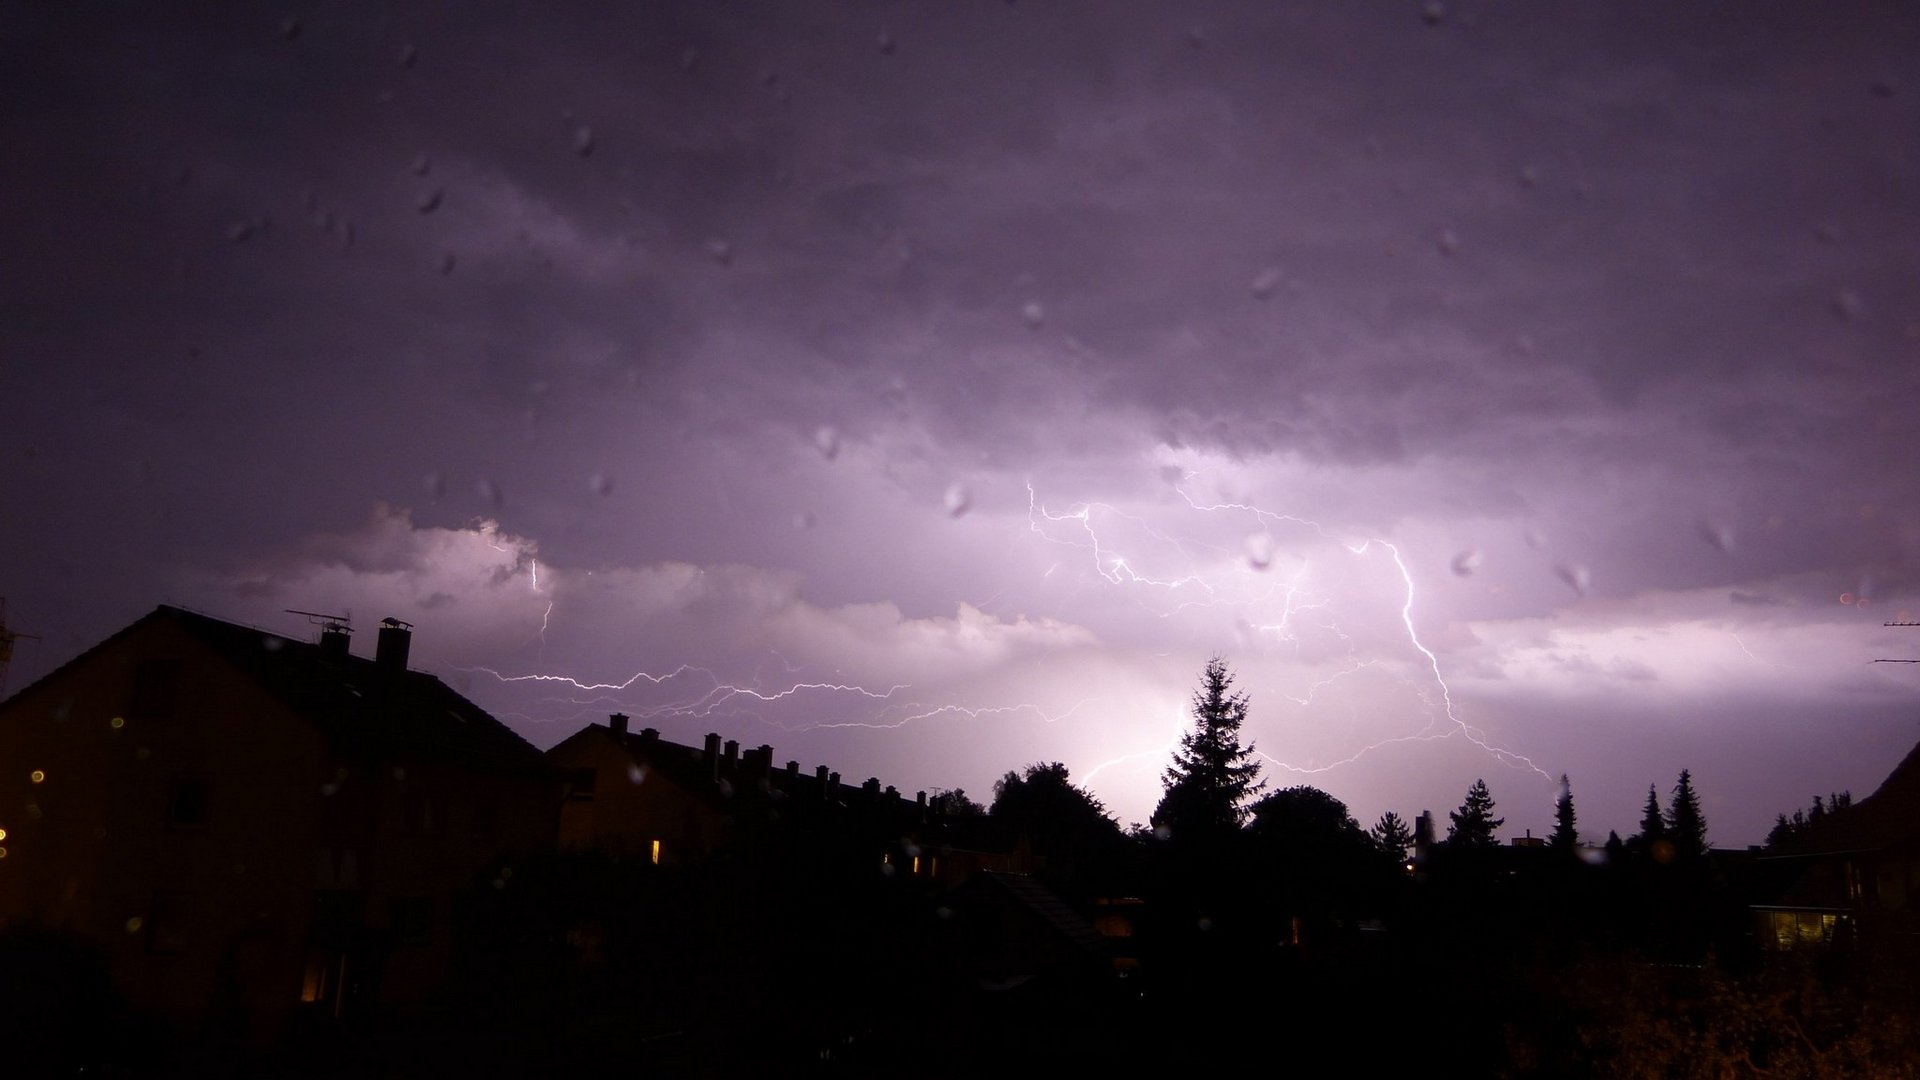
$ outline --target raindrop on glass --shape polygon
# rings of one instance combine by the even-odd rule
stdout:
[[[1043,305],[1037,301],[1030,301],[1022,307],[1022,316],[1029,327],[1037,329],[1045,323],[1046,314]]]
[[[710,257],[721,266],[730,266],[733,254],[730,242],[722,238],[712,238],[706,244],[706,249]]]
[[[1864,310],[1864,303],[1858,294],[1849,290],[1844,290],[1835,294],[1832,301],[1832,308],[1836,317],[1843,320],[1853,320],[1859,318]]]
[[[254,234],[255,230],[252,223],[243,221],[230,224],[226,230],[226,239],[232,243],[239,243],[250,239]]]
[[[835,459],[840,450],[840,435],[832,425],[822,425],[815,430],[812,436],[813,445],[826,460],[831,461]]]
[[[575,130],[573,140],[573,148],[575,153],[582,157],[590,156],[595,148],[595,140],[592,128],[588,126],[582,125]]]
[[[1897,84],[1892,79],[1877,79],[1870,83],[1870,92],[1875,96],[1883,98],[1892,98],[1897,91]]]
[[[1698,533],[1702,540],[1723,554],[1730,554],[1734,546],[1734,535],[1732,529],[1725,524],[1706,520],[1698,523]]]
[[[1435,235],[1435,245],[1440,254],[1447,256],[1454,256],[1459,249],[1460,243],[1458,235],[1451,228],[1443,228]]]
[[[1582,565],[1570,563],[1559,563],[1554,568],[1555,575],[1578,595],[1583,597],[1587,594],[1591,580],[1591,574],[1588,568]]]
[[[1263,531],[1249,534],[1244,541],[1245,556],[1248,564],[1252,569],[1263,571],[1270,567],[1274,554],[1274,537],[1269,533]]]
[[[956,481],[947,488],[942,502],[948,515],[954,519],[965,515],[972,506],[972,496],[970,490],[964,485]]]
[[[1524,187],[1532,188],[1538,185],[1540,178],[1540,171],[1536,166],[1528,165],[1522,168],[1519,173],[1519,181]]]
[[[457,261],[456,257],[453,253],[449,252],[444,254],[441,260],[439,268],[440,273],[444,275],[451,274],[456,267]]]
[[[302,30],[302,25],[296,17],[288,16],[282,20],[280,27],[280,33],[283,38],[290,41],[298,38]]]
[[[436,210],[441,204],[443,197],[442,189],[436,188],[421,196],[416,203],[416,209],[422,214],[429,214]]]
[[[411,165],[411,170],[415,176],[426,176],[431,170],[431,160],[429,154],[423,151],[417,154]]]
[[[418,48],[412,43],[407,43],[400,48],[398,56],[399,61],[403,67],[410,69],[416,65],[418,57]]]
[[[594,472],[588,479],[588,486],[590,491],[600,496],[605,497],[610,495],[614,488],[614,483],[611,477],[603,472]]]
[[[1452,559],[1450,565],[1453,573],[1462,577],[1471,576],[1478,568],[1483,560],[1480,551],[1469,549],[1460,552]]]
[[[811,529],[815,526],[817,518],[811,512],[801,511],[793,515],[793,527],[799,531],[806,531]]]
[[[877,47],[882,54],[889,55],[894,54],[896,47],[896,42],[890,33],[883,31],[877,37]]]
[[[437,502],[445,495],[446,486],[444,477],[439,472],[429,472],[422,479],[423,487],[430,499]]]
[[[1274,294],[1281,280],[1281,271],[1276,267],[1269,267],[1260,271],[1252,280],[1249,287],[1253,297],[1260,300],[1267,300]]]
[[[694,48],[688,48],[683,51],[680,60],[680,65],[683,70],[690,70],[698,63],[699,57],[699,51]]]
[[[1428,26],[1437,26],[1444,20],[1446,13],[1445,5],[1436,0],[1429,0],[1422,6],[1421,15],[1422,19]]]
[[[496,508],[502,504],[503,495],[499,485],[490,479],[482,478],[476,482],[476,493],[484,500]]]

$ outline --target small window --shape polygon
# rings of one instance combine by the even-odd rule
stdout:
[[[656,865],[660,864],[662,856],[662,841],[656,838],[650,841],[650,859],[652,863]]]
[[[167,824],[169,828],[181,830],[195,830],[204,828],[207,823],[209,808],[209,785],[206,779],[197,777],[176,778],[170,789],[167,807]]]

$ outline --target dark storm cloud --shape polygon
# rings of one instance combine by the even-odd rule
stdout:
[[[1910,606],[1919,528],[1907,422],[1920,404],[1920,101],[1901,80],[1920,52],[1912,13],[1897,5],[1523,9],[1453,4],[1435,21],[1415,7],[840,4],[152,11],[69,5],[6,14],[0,287],[0,542],[15,610],[44,622],[63,656],[168,597],[256,618],[337,599],[369,615],[418,608],[424,655],[474,678],[480,665],[626,676],[645,665],[691,663],[743,681],[797,668],[915,685],[914,700],[1044,704],[1048,715],[965,713],[1011,755],[949,757],[989,778],[1046,744],[1085,769],[1160,746],[1196,658],[1231,644],[1271,708],[1265,746],[1340,761],[1360,736],[1397,737],[1434,715],[1426,658],[1407,643],[1401,587],[1419,587],[1414,619],[1504,743],[1606,757],[1604,724],[1585,740],[1546,734],[1524,704],[1632,692],[1642,717],[1686,711],[1717,731],[1738,723],[1714,698],[1742,684],[1886,696],[1780,658],[1849,659],[1843,637]],[[738,717],[797,729],[835,718],[880,726],[834,747],[876,770],[931,770],[911,754],[967,728],[899,699]],[[589,716],[603,700],[501,698],[527,724]],[[1132,697],[1072,711],[1088,694],[1035,676],[1043,659],[1083,686],[1125,683]],[[1378,800],[1414,773],[1385,750],[1356,774]],[[1351,722],[1290,704],[1351,685]],[[1130,813],[1155,781],[1112,764]],[[1351,547],[1391,537],[1410,575]],[[1253,504],[1314,521],[1313,529],[1230,508]],[[1299,611],[1276,583],[1326,590]]]

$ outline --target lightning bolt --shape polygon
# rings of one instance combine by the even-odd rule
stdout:
[[[1195,605],[1225,605],[1239,608],[1276,600],[1282,605],[1278,620],[1248,624],[1250,629],[1293,641],[1295,619],[1308,612],[1328,614],[1331,600],[1308,596],[1305,583],[1308,565],[1305,561],[1290,576],[1263,589],[1251,590],[1197,574],[1170,576],[1144,573],[1102,533],[1095,519],[1111,516],[1184,553],[1200,547],[1217,555],[1231,554],[1225,547],[1174,539],[1145,526],[1143,521],[1103,503],[1081,503],[1064,512],[1050,511],[1041,503],[1029,481],[1029,531],[1047,542],[1085,549],[1096,573],[1109,584],[1158,590],[1173,596],[1172,607],[1156,613],[1165,616]],[[1429,715],[1422,727],[1410,733],[1372,741],[1350,755],[1322,764],[1294,764],[1257,750],[1257,756],[1281,771],[1302,775],[1316,774],[1352,764],[1386,746],[1461,737],[1507,767],[1532,771],[1551,783],[1555,779],[1526,755],[1493,742],[1484,731],[1461,717],[1438,656],[1420,637],[1414,617],[1417,594],[1415,581],[1397,545],[1378,537],[1356,540],[1339,537],[1315,521],[1241,502],[1202,503],[1183,486],[1198,475],[1187,471],[1174,489],[1193,512],[1208,514],[1238,513],[1251,516],[1269,539],[1274,528],[1299,527],[1359,558],[1367,558],[1377,548],[1386,552],[1398,576],[1400,626],[1439,695],[1440,715]],[[1318,692],[1330,684],[1386,662],[1374,659],[1359,662],[1313,684],[1295,703],[1309,707]],[[1170,744],[1100,762],[1087,777],[1124,761],[1165,753]],[[1346,639],[1337,624],[1327,620],[1318,627]]]

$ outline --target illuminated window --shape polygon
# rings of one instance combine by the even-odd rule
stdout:
[[[653,864],[657,865],[661,862],[662,848],[662,841],[656,838],[650,842],[650,859]]]
[[[913,856],[912,861],[911,873],[915,875],[919,875],[921,868],[921,858],[918,856]]]

